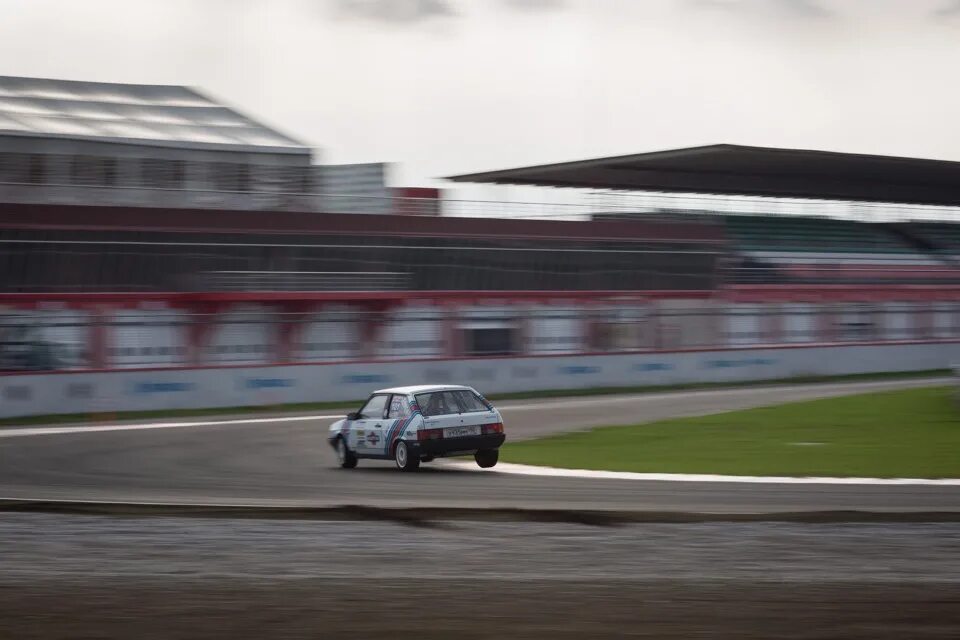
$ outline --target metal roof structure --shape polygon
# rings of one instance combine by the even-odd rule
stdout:
[[[960,162],[818,151],[717,144],[706,146],[453,176],[446,178],[456,182],[485,183],[618,190],[760,196],[950,206],[960,206]]]
[[[26,136],[208,149],[213,148],[280,153],[310,153],[307,146],[204,96],[189,87],[91,82],[0,76],[0,135]]]

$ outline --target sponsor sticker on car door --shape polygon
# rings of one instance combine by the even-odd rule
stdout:
[[[356,436],[356,448],[359,453],[368,455],[381,453],[383,425],[385,421],[384,416],[389,396],[385,395],[377,395],[372,397],[361,410],[359,419],[353,423],[353,429]]]

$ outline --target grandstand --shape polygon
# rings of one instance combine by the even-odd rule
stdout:
[[[723,194],[727,202],[680,209],[647,193],[650,207],[454,202],[431,190],[384,191],[382,165],[361,165],[319,174],[306,147],[188,89],[0,78],[0,369],[13,370],[148,368],[536,356],[894,341],[960,340],[960,231],[946,219],[859,219],[855,216],[775,214],[778,196],[796,199],[876,200],[915,205],[960,206],[960,177],[951,163],[722,146],[460,176],[452,181],[568,187]],[[733,196],[769,196],[770,212],[755,202],[739,211]],[[357,185],[360,195],[321,193],[316,185]]]
[[[485,291],[701,290],[710,288],[722,250],[722,231],[718,225],[679,221],[657,224],[639,221],[606,222],[528,221],[334,214],[321,216],[274,211],[269,220],[251,219],[246,212],[134,209],[122,210],[8,205],[0,216],[0,292],[130,291],[155,292],[202,291],[296,291],[405,290],[423,292],[448,290]]]
[[[717,145],[703,147],[505,170],[451,177],[455,181],[607,190],[611,193],[655,189],[671,193],[645,195],[639,208],[621,204],[620,210],[594,214],[594,220],[641,219],[652,214],[711,218],[723,227],[729,240],[726,283],[829,284],[897,284],[948,283],[960,281],[959,263],[950,255],[949,241],[960,228],[954,222],[922,223],[913,219],[956,220],[960,194],[955,186],[960,178],[960,163],[810,151]]]
[[[960,274],[955,265],[945,261],[934,251],[925,250],[889,225],[820,218],[759,216],[724,216],[723,221],[733,251],[741,260],[734,275],[737,282],[752,283],[776,282],[785,283],[887,283],[960,282]]]
[[[948,260],[950,264],[954,264],[957,256],[960,255],[960,224],[919,222],[900,225],[899,229],[910,236],[917,245],[937,256]]]

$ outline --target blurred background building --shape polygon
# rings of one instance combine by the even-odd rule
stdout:
[[[449,198],[443,189],[391,186],[388,164],[322,165],[308,146],[185,87],[128,85],[0,77],[0,368],[7,370],[107,369],[646,352],[780,345],[952,340],[960,337],[960,225],[951,222],[959,204],[960,169],[953,163],[719,146],[454,177],[459,182],[569,188],[569,203],[469,202]]]

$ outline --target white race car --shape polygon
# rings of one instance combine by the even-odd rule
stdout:
[[[499,412],[472,387],[452,385],[427,385],[386,389],[374,392],[359,411],[350,414],[331,425],[328,437],[330,445],[335,449],[340,467],[354,469],[359,458],[392,459],[400,470],[411,471],[418,469],[421,462],[428,462],[438,457],[473,455],[478,465],[484,469],[496,466],[499,448],[505,440],[503,421]]]

